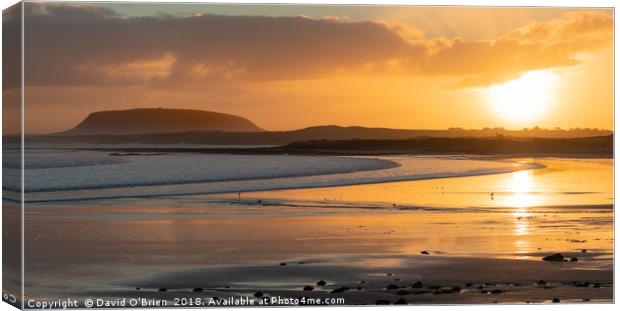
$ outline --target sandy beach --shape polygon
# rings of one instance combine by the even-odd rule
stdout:
[[[179,298],[224,302],[226,298],[268,299],[309,297],[310,304],[319,303],[313,298],[344,298],[334,304],[389,304],[523,303],[584,302],[608,302],[613,300],[613,160],[607,159],[526,158],[501,160],[543,164],[544,168],[489,175],[332,187],[224,194],[46,203],[31,204],[26,211],[26,299],[53,299],[62,297],[139,298],[165,298],[172,304]],[[541,258],[561,252],[567,261],[549,262]]]

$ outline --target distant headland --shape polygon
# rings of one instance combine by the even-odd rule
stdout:
[[[238,132],[262,132],[263,130],[247,119],[238,116],[216,112],[199,110],[151,108],[93,112],[74,128],[57,134],[66,135],[126,135],[156,133],[169,133],[193,131],[215,131]]]

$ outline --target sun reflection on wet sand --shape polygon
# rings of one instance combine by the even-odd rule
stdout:
[[[531,193],[535,187],[535,183],[532,170],[513,172],[511,178],[508,183],[505,200],[503,204],[508,207],[515,207],[515,210],[512,214],[514,218],[514,234],[517,238],[514,243],[516,252],[520,253],[524,253],[528,251],[530,246],[526,237],[529,233],[529,222],[528,218],[530,215],[527,208],[541,204],[540,199],[535,195]]]
[[[517,208],[515,215],[519,214],[526,213],[528,207],[543,205],[542,204],[540,196],[531,192],[537,188],[532,170],[513,172],[512,175],[505,190],[504,195],[500,196],[500,204],[506,207],[513,207]]]

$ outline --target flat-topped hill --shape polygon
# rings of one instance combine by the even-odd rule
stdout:
[[[73,129],[60,133],[64,135],[124,135],[154,133],[169,133],[193,131],[214,131],[237,132],[262,132],[263,130],[247,119],[234,115],[208,111],[183,109],[144,108],[146,109],[138,109],[94,112],[89,115]]]

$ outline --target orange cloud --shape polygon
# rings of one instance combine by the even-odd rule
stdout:
[[[164,56],[154,59],[129,61],[124,63],[116,64],[105,64],[101,65],[96,63],[97,62],[88,63],[77,66],[77,70],[98,73],[103,79],[116,80],[123,80],[140,82],[144,81],[148,81],[156,79],[164,79],[170,75],[176,59],[171,53],[166,53]]]
[[[460,85],[467,86],[487,85],[501,82],[520,76],[523,72],[539,69],[573,66],[579,64],[578,54],[595,51],[607,47],[611,47],[613,43],[613,16],[604,12],[581,12],[567,14],[567,18],[551,20],[546,22],[533,22],[521,28],[515,30],[494,40],[468,42],[457,38],[450,42],[442,41],[442,45],[428,59],[423,68],[422,72],[428,74],[454,75],[463,77]]]

